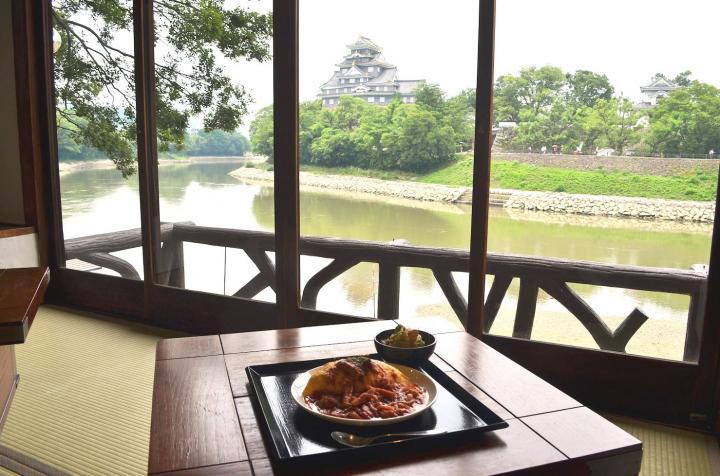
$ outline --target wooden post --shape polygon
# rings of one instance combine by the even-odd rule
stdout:
[[[519,295],[513,331],[513,337],[530,339],[534,322],[538,292],[538,284],[533,280],[521,278]]]
[[[477,338],[482,338],[484,326],[483,310],[485,291],[485,279],[487,256],[487,241],[491,156],[492,140],[493,92],[494,80],[495,0],[480,0],[479,5],[478,56],[476,86],[476,106],[473,172],[473,182],[470,251],[468,311],[468,316],[465,330]]]
[[[378,299],[378,318],[383,319],[397,319],[399,315],[400,287],[400,268],[393,264],[386,264],[380,263],[379,268]]]
[[[171,243],[173,254],[173,267],[170,269],[170,273],[167,285],[180,288],[185,288],[184,261],[184,250],[183,241],[175,240]]]

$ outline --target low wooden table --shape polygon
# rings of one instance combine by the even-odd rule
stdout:
[[[181,475],[274,474],[248,393],[245,367],[250,365],[373,353],[373,337],[381,331],[395,326],[392,320],[365,323],[172,339],[163,340],[158,344],[153,398],[149,466],[150,474],[171,473]],[[383,461],[356,461],[340,468],[326,468],[331,474],[495,474],[515,471],[548,474],[589,474],[626,475],[639,473],[642,453],[641,442],[562,392],[467,333],[439,327],[422,327],[436,334],[438,341],[434,361],[454,379],[509,423],[510,427],[482,435],[476,440],[455,449]]]

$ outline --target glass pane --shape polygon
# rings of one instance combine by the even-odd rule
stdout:
[[[271,59],[272,3],[238,0],[197,4],[191,2],[154,2],[156,44],[155,48],[160,206],[160,216],[164,231],[156,280],[160,284],[227,295],[274,301],[274,235],[272,165],[266,161],[272,156],[272,110],[267,108],[272,101],[272,63]],[[269,134],[269,146],[253,154],[249,138],[252,127],[264,127]]]
[[[54,76],[63,227],[68,268],[138,279],[143,276],[136,155],[134,65],[133,61],[132,0],[118,0],[111,12],[90,2],[52,0],[53,20]]]
[[[720,5],[696,0],[684,3],[682,9],[672,8],[670,3],[645,0],[593,2],[515,0],[498,3],[495,65],[494,130],[488,260],[495,273],[487,279],[495,289],[488,310],[503,299],[490,333],[675,360],[694,361],[697,357],[717,186],[720,125],[709,118],[720,114],[719,69],[698,45],[714,43],[712,21],[720,12]],[[619,25],[611,34],[588,34],[588,21],[595,25]],[[513,279],[506,293],[502,291],[509,279]]]
[[[360,9],[353,3],[324,0],[300,2],[300,220],[301,241],[314,238],[312,252],[301,255],[301,287],[304,307],[370,318],[400,318],[422,323],[422,319],[439,319],[459,329],[466,316],[467,276],[465,259],[469,249],[470,221],[469,188],[472,184],[471,170],[474,129],[478,2],[458,2],[438,10],[436,3],[415,2],[410,9],[405,2],[366,1]],[[352,10],[339,21],[326,21],[336,12]]]

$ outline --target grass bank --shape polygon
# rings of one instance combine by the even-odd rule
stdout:
[[[552,167],[548,167],[503,160],[493,160],[491,172],[491,187],[516,190],[562,192],[577,194],[655,198],[678,200],[715,201],[718,174],[699,171],[672,176],[661,176],[615,171],[581,171]],[[415,174],[394,170],[371,170],[354,167],[340,167],[336,168],[302,164],[301,170],[311,173],[368,177],[386,180],[405,180],[426,183],[439,184],[456,187],[472,187],[472,157],[465,155],[458,155],[458,160],[435,171],[425,174]],[[251,167],[272,168],[264,164],[250,164]]]
[[[581,194],[706,201],[711,201],[715,199],[718,175],[699,171],[675,176],[658,176],[616,171],[582,171],[540,166],[509,161],[493,160],[491,172],[491,187],[530,191],[551,191]],[[468,187],[472,185],[472,158],[465,156],[448,166],[426,175],[418,177],[418,181],[429,183],[439,183],[452,186],[463,186]]]

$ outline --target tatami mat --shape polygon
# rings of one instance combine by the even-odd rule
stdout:
[[[44,306],[38,312],[26,344],[15,346],[20,382],[5,427],[0,438],[0,452],[21,464],[48,472],[77,474],[128,475],[146,474],[155,347],[160,338],[176,335],[163,330],[95,317]]]
[[[610,420],[643,442],[643,461],[640,476],[716,476],[720,474],[720,469],[717,465],[718,449],[717,441],[713,438],[703,434],[617,416],[607,416]]]
[[[13,471],[0,469],[0,475],[15,474],[141,475],[146,473],[154,365],[155,344],[161,338],[176,335],[166,331],[44,306],[39,311],[26,343],[16,347],[20,382],[5,428],[0,438],[0,465]],[[705,435],[610,415],[611,420],[644,442],[644,455],[641,476],[704,476],[717,474],[717,443]]]

